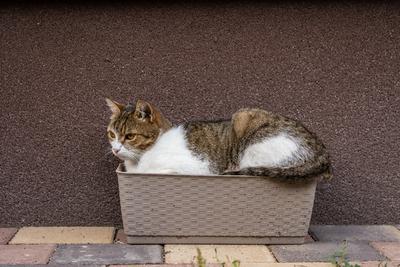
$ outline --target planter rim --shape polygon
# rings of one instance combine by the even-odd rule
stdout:
[[[165,177],[186,178],[214,178],[218,179],[225,178],[243,178],[241,179],[249,178],[253,178],[251,179],[258,178],[269,179],[270,181],[289,184],[293,184],[300,183],[305,184],[314,182],[314,181],[319,179],[320,176],[316,176],[313,178],[306,181],[289,181],[291,182],[274,179],[269,178],[271,177],[264,176],[260,176],[240,175],[205,175],[183,174],[185,175],[177,174],[168,174],[146,173],[139,173],[122,171],[123,163],[119,163],[117,170],[116,168],[116,173],[119,174],[133,176],[141,176],[158,177],[160,178]]]

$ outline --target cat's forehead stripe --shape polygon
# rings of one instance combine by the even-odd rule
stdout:
[[[126,128],[126,124],[130,116],[134,111],[134,109],[132,105],[128,104],[120,116],[114,123],[114,127],[117,131],[124,132]]]

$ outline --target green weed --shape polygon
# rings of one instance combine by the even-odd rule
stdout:
[[[198,247],[197,250],[197,254],[196,259],[197,263],[197,267],[206,267],[206,261],[203,257],[201,253],[201,251]]]
[[[217,249],[215,249],[215,254],[214,258],[216,259],[217,263],[218,264],[222,267],[240,267],[240,262],[239,260],[235,260],[231,261],[227,255],[226,257],[227,261],[221,261],[218,257]],[[206,260],[202,255],[201,251],[198,247],[197,249],[197,253],[196,260],[197,266],[195,267],[206,267]]]
[[[341,248],[333,254],[330,258],[330,262],[337,267],[361,267],[360,265],[356,264],[353,265],[348,262],[347,257],[347,242],[344,242]]]

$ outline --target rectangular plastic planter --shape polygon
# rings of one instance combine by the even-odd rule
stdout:
[[[273,181],[265,177],[245,176],[193,176],[173,175],[141,174],[122,172],[121,166],[117,169],[122,216],[124,229],[129,244],[171,244],[175,243],[188,244],[192,243],[203,244],[302,244],[307,234],[311,216],[317,180],[303,184],[290,184]]]

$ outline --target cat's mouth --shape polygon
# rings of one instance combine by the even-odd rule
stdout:
[[[120,159],[123,160],[127,160],[129,159],[128,155],[124,154],[126,153],[119,152],[115,152],[113,151],[114,156],[115,156]]]
[[[138,161],[140,157],[140,153],[134,152],[135,151],[124,150],[116,151],[112,150],[112,153],[117,157],[122,160],[129,160]]]

